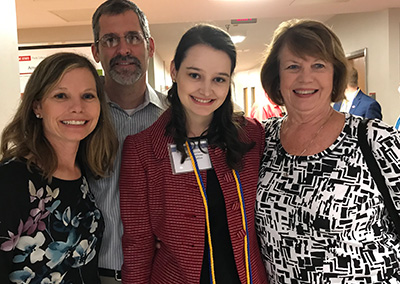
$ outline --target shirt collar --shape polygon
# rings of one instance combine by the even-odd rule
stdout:
[[[150,100],[148,101],[161,109],[165,110],[167,108],[166,103],[166,96],[162,94],[157,94],[155,90],[148,84],[146,84],[147,88],[146,87],[145,100],[146,103],[146,97]]]
[[[144,100],[142,104],[140,104],[137,108],[136,107],[134,112],[136,112],[144,108],[151,103],[160,108],[161,109],[165,110],[166,109],[166,105],[165,96],[161,94],[162,95],[158,95],[154,89],[147,83],[146,84],[146,88],[144,96]],[[106,102],[111,105],[116,106],[121,109],[123,110],[118,104],[110,100],[110,99],[107,94],[108,93],[105,93],[106,97]]]
[[[351,93],[347,93],[346,96],[346,100],[350,102],[352,102],[357,95],[360,89],[358,87],[357,90]]]

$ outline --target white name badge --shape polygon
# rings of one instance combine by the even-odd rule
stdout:
[[[208,151],[208,145],[207,140],[204,139],[200,141],[200,149],[198,142],[189,142],[192,148],[199,170],[211,169],[212,166]],[[192,163],[189,156],[185,159],[184,163],[181,163],[181,153],[177,149],[175,144],[170,144],[168,145],[173,174],[178,174],[193,171]],[[186,145],[185,150],[187,153]]]

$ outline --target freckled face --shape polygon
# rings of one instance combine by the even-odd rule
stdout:
[[[206,120],[211,122],[214,111],[218,109],[223,103],[227,97],[231,82],[231,61],[229,57],[224,51],[218,50],[206,45],[199,44],[192,47],[188,50],[186,56],[182,62],[179,70],[176,70],[173,62],[171,65],[171,77],[176,80],[177,84],[179,98],[185,110],[186,115],[190,118]]]
[[[52,145],[64,145],[71,143],[76,146],[80,141],[86,137],[93,131],[97,124],[100,113],[100,102],[97,95],[95,79],[90,71],[85,68],[76,68],[65,73],[58,84],[45,95],[41,101],[35,104],[34,109],[35,114],[39,115],[42,119],[44,134]]]
[[[332,63],[311,56],[299,57],[292,53],[288,47],[284,46],[281,51],[279,57],[280,64],[279,68],[280,82],[280,88],[283,99],[288,112],[292,111],[309,112],[314,113],[324,109],[331,104],[331,95],[333,87],[334,68]]]

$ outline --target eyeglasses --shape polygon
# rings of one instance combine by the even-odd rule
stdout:
[[[138,32],[129,32],[125,35],[126,36],[120,37],[114,34],[107,34],[103,36],[103,37],[96,41],[96,44],[100,43],[103,47],[105,47],[112,48],[117,46],[120,44],[121,38],[124,38],[126,43],[130,45],[137,45],[142,43],[145,39],[142,33]]]

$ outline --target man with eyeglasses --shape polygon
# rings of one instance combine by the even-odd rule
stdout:
[[[92,51],[95,61],[101,63],[105,72],[104,84],[115,128],[120,145],[114,167],[114,171],[110,177],[97,180],[92,177],[88,180],[97,203],[103,214],[105,221],[105,230],[99,257],[99,268],[102,284],[117,283],[121,281],[121,268],[123,261],[121,238],[123,231],[120,214],[118,182],[120,167],[122,145],[127,135],[135,134],[149,127],[161,114],[164,110],[164,95],[153,90],[146,82],[146,73],[148,68],[149,60],[154,54],[155,47],[154,40],[151,36],[147,20],[143,12],[133,3],[127,0],[108,0],[99,6],[93,15],[92,24],[94,39],[92,46]]]

